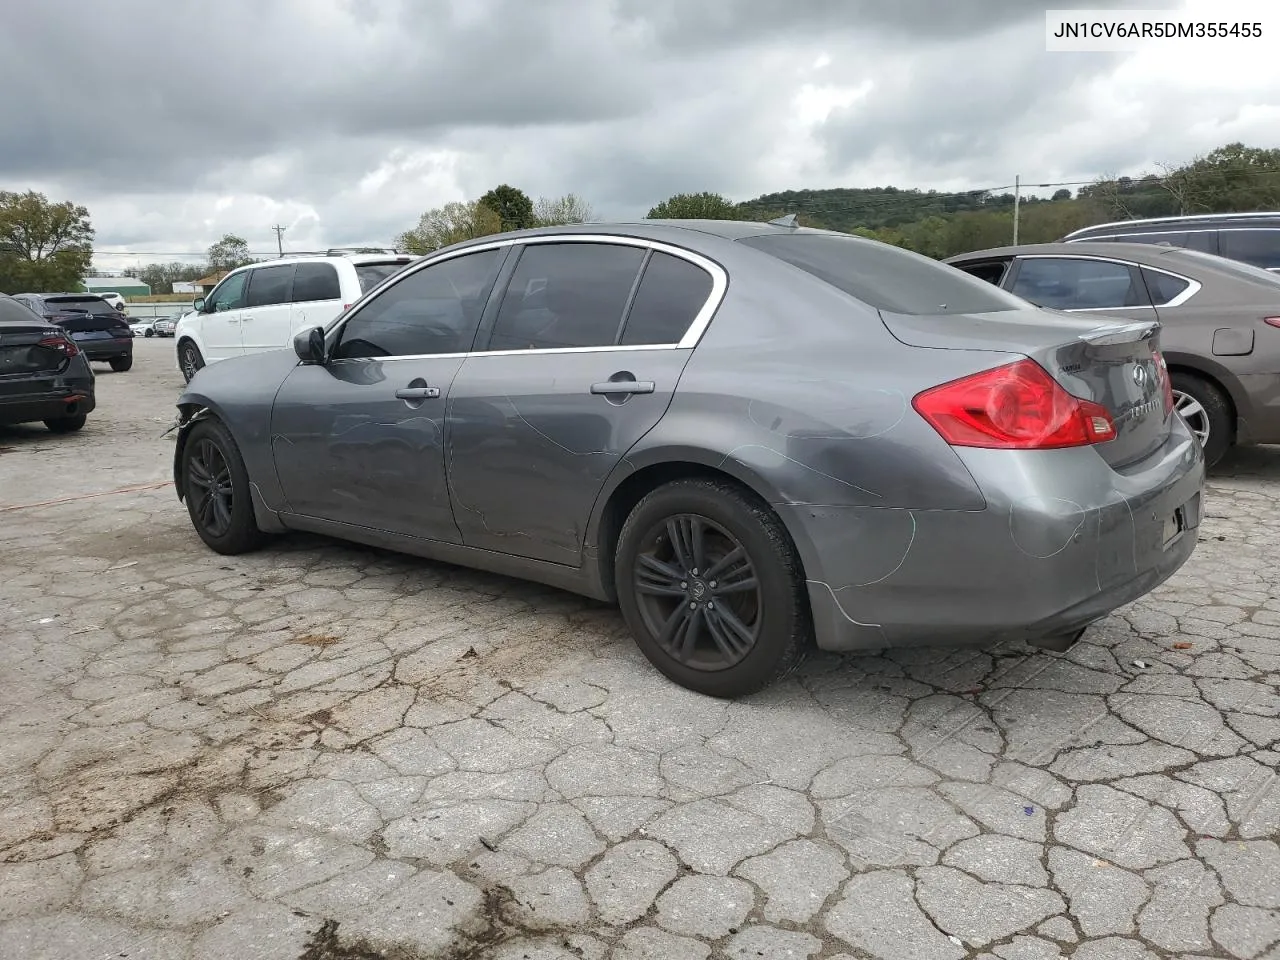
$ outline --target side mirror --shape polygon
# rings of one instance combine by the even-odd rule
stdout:
[[[322,365],[325,361],[325,338],[323,328],[317,327],[299,332],[293,339],[294,351],[303,364],[316,365]]]
[[[193,300],[193,308],[195,312],[200,313],[204,311],[205,301],[205,297],[198,297]]]

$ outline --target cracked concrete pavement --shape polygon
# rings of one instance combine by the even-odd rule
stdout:
[[[201,545],[168,484],[172,438],[161,439],[180,383],[169,341],[139,341],[132,372],[99,374],[99,408],[78,436],[0,427],[0,923],[0,957],[315,960],[376,957],[852,960],[1280,958],[1280,510],[1280,448],[1238,451],[1211,480],[1198,553],[1170,584],[1098,625],[1066,655],[1014,647],[815,657],[791,680],[735,704],[706,699],[669,684],[642,660],[613,609],[541,587],[305,536],[284,537],[255,555],[223,559]]]

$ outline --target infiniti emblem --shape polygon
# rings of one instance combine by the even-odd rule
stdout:
[[[1141,388],[1146,384],[1148,375],[1144,366],[1140,365],[1134,365],[1132,372],[1133,380],[1137,386]]]
[[[695,581],[692,586],[692,594],[695,599],[700,599],[705,595],[706,589],[705,584],[701,581]]]

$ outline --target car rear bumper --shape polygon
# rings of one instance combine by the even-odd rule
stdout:
[[[87,358],[91,360],[100,361],[132,356],[133,346],[133,340],[131,338],[96,341],[77,340],[76,344]]]
[[[96,404],[92,388],[85,390],[70,390],[58,393],[20,394],[9,396],[0,396],[0,424],[8,425],[46,420],[91,413]]]
[[[981,644],[1014,639],[1032,640],[1072,633],[1147,593],[1174,574],[1194,552],[1202,507],[1203,453],[1179,420],[1164,447],[1133,472],[1113,471],[1094,450],[1021,451],[957,450],[989,502],[986,511],[881,510],[862,508],[781,507],[787,526],[799,525],[818,646],[831,650],[859,650],[903,646]],[[1166,542],[1166,520],[1177,518],[1178,532]]]

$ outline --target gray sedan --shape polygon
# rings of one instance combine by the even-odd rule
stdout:
[[[1162,324],[1162,346],[1171,374],[1177,408],[1203,444],[1209,465],[1216,463],[1233,443],[1280,443],[1280,275],[1247,264],[1196,251],[1164,245],[1081,241],[998,248],[959,255],[945,261],[1042,306],[1079,314],[1110,314],[1137,320],[1157,318]]]
[[[384,282],[326,326],[299,332],[293,349],[236,358],[201,369],[180,396],[174,479],[197,533],[214,551],[233,555],[259,546],[267,534],[304,530],[542,582],[617,603],[644,655],[674,682],[716,696],[746,695],[787,674],[811,645],[846,652],[918,644],[975,644],[1011,638],[1065,650],[1091,622],[1154,588],[1183,565],[1196,546],[1204,471],[1202,449],[1173,409],[1157,324],[1051,313],[938,262],[876,242],[777,222],[647,221],[636,224],[553,227],[483,238],[438,251]]]

